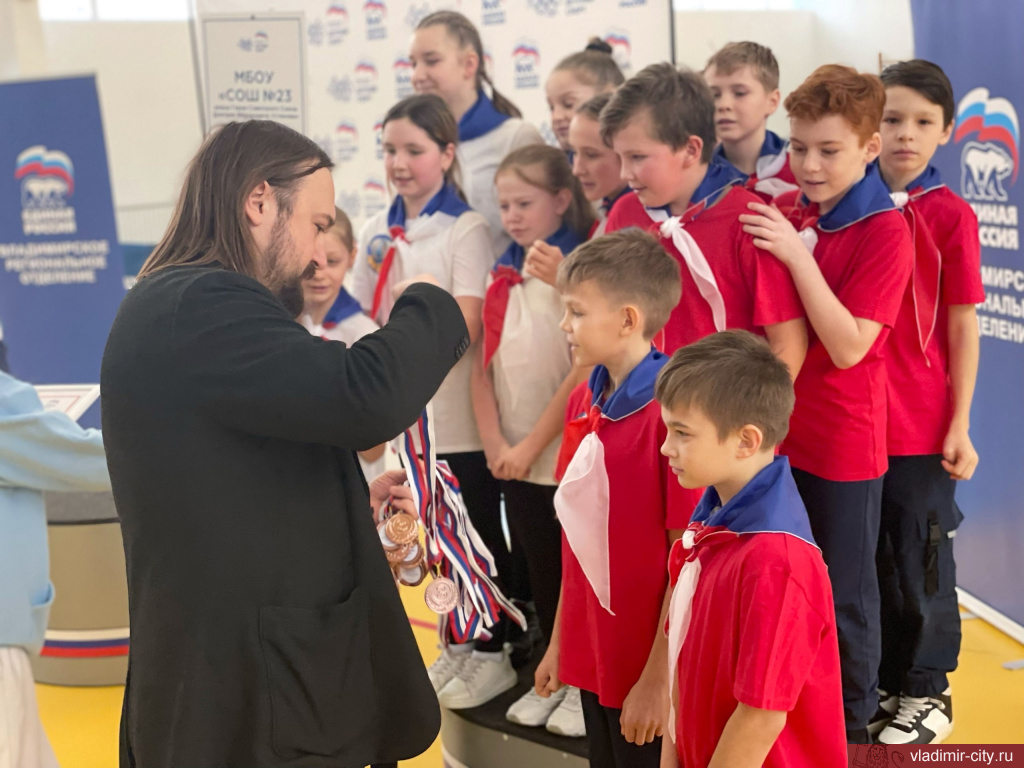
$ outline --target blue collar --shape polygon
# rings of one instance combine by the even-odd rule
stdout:
[[[428,216],[438,212],[446,213],[456,218],[470,209],[466,203],[459,195],[455,187],[451,183],[446,183],[439,192],[434,195],[420,213],[420,216]],[[389,228],[397,226],[405,228],[406,224],[406,217],[404,201],[399,194],[392,203],[387,213],[387,221]]]
[[[565,257],[579,245],[583,242],[582,238],[565,223],[553,234],[545,239],[546,243],[559,247]],[[525,248],[513,241],[496,263],[494,267],[503,266],[511,266],[521,273],[525,256]]]
[[[770,156],[776,156],[786,150],[786,142],[782,138],[772,131],[768,130],[759,153],[759,157]],[[716,148],[714,154],[715,157],[732,165],[725,154],[723,145],[719,144]]]
[[[895,209],[889,192],[875,164],[868,164],[864,178],[851,187],[835,207],[826,214],[820,217],[817,223],[817,228],[825,232],[832,232],[840,230],[875,214]],[[802,195],[802,199],[807,205],[807,198]]]
[[[610,378],[609,370],[603,365],[595,366],[588,383],[591,394],[591,404],[600,406],[603,416],[613,421],[618,421],[644,408],[653,400],[655,382],[661,369],[670,358],[653,347],[646,357],[630,372],[622,383],[604,403],[600,402]]]
[[[458,137],[460,142],[476,139],[490,132],[509,119],[509,116],[497,111],[491,99],[480,89],[477,100],[474,104],[460,119],[458,123]]]
[[[699,522],[711,527],[723,526],[737,534],[768,532],[788,533],[816,546],[805,507],[794,481],[787,456],[776,456],[772,463],[760,471],[739,493],[723,506],[715,487],[707,487],[692,516],[691,522]]]
[[[734,185],[744,183],[747,177],[724,158],[713,155],[712,159],[707,168],[705,176],[692,195],[688,208],[704,202],[706,208],[713,206],[722,197],[722,193]],[[661,207],[671,218],[672,214],[667,205]]]
[[[938,169],[929,164],[922,173],[907,185],[906,192],[912,195],[930,191],[937,188],[944,186]],[[874,164],[878,164],[877,158]]]
[[[626,184],[618,193],[612,196],[603,198],[602,203],[609,212],[616,202],[633,190]]]
[[[322,325],[326,328],[328,323],[335,325],[352,316],[362,311],[361,307],[358,301],[349,294],[343,285],[330,309],[324,318]]]

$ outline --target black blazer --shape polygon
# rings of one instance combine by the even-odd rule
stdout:
[[[412,286],[396,303],[387,326],[350,347],[309,335],[266,288],[254,280],[216,267],[170,267],[141,280],[123,301],[106,346],[101,376],[103,436],[126,553],[131,623],[129,670],[121,722],[121,768],[261,768],[265,766],[327,766],[345,768],[409,758],[429,747],[439,730],[439,709],[373,524],[365,484],[353,453],[394,437],[412,424],[468,345],[466,326],[455,300],[429,284]]]

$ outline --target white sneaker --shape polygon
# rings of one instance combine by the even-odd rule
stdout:
[[[472,644],[453,645],[443,648],[440,657],[427,669],[429,677],[436,694],[440,692],[447,684],[451,680],[455,678],[465,662],[471,657]]]
[[[506,711],[506,719],[514,723],[525,726],[534,727],[544,726],[548,721],[551,715],[558,707],[565,697],[567,688],[563,687],[546,698],[542,697],[532,688]]]
[[[951,692],[949,688],[937,696],[916,698],[904,695],[900,696],[898,710],[892,721],[879,735],[878,740],[881,744],[901,745],[910,744],[941,744],[953,731],[953,715],[951,701]]]
[[[440,704],[449,709],[466,709],[480,706],[515,686],[519,679],[511,664],[508,652],[502,651],[496,660],[491,654],[484,654],[474,651],[463,664],[455,677],[448,682],[438,695]]]
[[[565,696],[561,703],[548,719],[546,726],[548,731],[559,735],[576,738],[585,737],[586,731],[582,708],[580,688],[567,686],[562,690],[566,691]]]

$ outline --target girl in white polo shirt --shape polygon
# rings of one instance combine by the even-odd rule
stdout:
[[[485,216],[491,228],[493,258],[500,256],[511,242],[501,225],[494,185],[494,177],[500,163],[513,150],[524,145],[543,142],[539,132],[533,125],[524,121],[518,108],[494,89],[485,67],[483,48],[479,32],[465,16],[455,11],[437,11],[423,18],[416,28],[410,52],[410,60],[413,66],[412,85],[418,93],[435,93],[442,97],[458,122],[459,140],[457,155],[462,172],[462,186],[471,207]],[[485,84],[490,88],[490,96],[484,89]]]
[[[432,275],[443,289],[452,294],[462,309],[472,343],[481,336],[481,316],[487,278],[494,260],[488,223],[482,215],[470,209],[456,183],[458,164],[456,157],[457,123],[442,99],[434,93],[410,96],[396,104],[384,118],[382,139],[387,180],[396,194],[392,205],[366,222],[358,238],[359,246],[353,276],[353,294],[370,317],[382,325],[386,323],[393,304],[392,288],[400,282],[424,274]],[[458,481],[471,521],[494,558],[500,576],[511,571],[510,555],[501,526],[500,486],[488,469],[472,406],[470,387],[472,354],[467,354],[454,366],[433,400],[436,458],[447,461]],[[432,683],[439,693],[472,658],[474,668],[483,665],[504,673],[511,670],[504,647],[509,625],[506,618],[494,628],[492,639],[461,645],[447,642],[440,658],[429,670]]]

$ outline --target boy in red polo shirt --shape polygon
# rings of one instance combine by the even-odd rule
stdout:
[[[874,725],[883,744],[938,743],[948,736],[954,723],[947,674],[956,668],[961,635],[951,534],[962,518],[954,499],[956,481],[970,479],[979,459],[968,434],[969,414],[978,365],[979,339],[975,305],[986,297],[980,278],[980,248],[977,219],[971,207],[942,183],[937,170],[929,164],[936,148],[951,138],[955,105],[951,84],[942,69],[929,61],[914,60],[891,65],[880,76],[887,90],[878,169],[913,231],[916,265],[887,348],[889,468],[883,483],[881,536],[878,557],[882,604],[882,661],[880,671],[880,705]]]
[[[560,484],[554,503],[563,528],[562,585],[555,630],[535,678],[537,693],[546,697],[565,684],[580,688],[592,768],[657,768],[668,714],[667,646],[662,627],[667,606],[667,562],[670,540],[685,527],[697,498],[678,486],[658,448],[666,434],[654,396],[654,380],[667,358],[651,346],[651,340],[664,324],[680,296],[679,268],[653,237],[633,228],[593,240],[577,248],[559,267],[558,284],[566,310],[562,323],[578,367],[596,366],[588,382],[580,385],[569,397],[565,432],[558,464]]]
[[[682,299],[667,321],[660,349],[668,353],[718,330],[741,328],[766,336],[773,350],[796,377],[806,353],[807,333],[803,309],[786,268],[753,246],[752,238],[743,232],[737,218],[750,202],[761,199],[742,187],[744,176],[732,166],[713,157],[715,136],[713,96],[701,75],[665,63],[648,66],[618,89],[601,114],[602,135],[622,159],[622,176],[637,194],[624,197],[610,214],[606,232],[633,226],[659,234],[664,248],[681,263]]]
[[[668,432],[662,450],[683,488],[708,486],[682,539],[673,545],[669,567],[675,586],[670,605],[669,656],[678,691],[674,747],[664,739],[662,768],[676,764],[684,767],[837,768],[846,764],[841,679],[832,596],[826,569],[785,457],[774,457],[774,449],[785,435],[794,400],[793,386],[784,366],[761,339],[743,330],[717,333],[676,352],[660,373],[655,391]]]
[[[768,119],[778,108],[780,100],[778,63],[770,48],[754,42],[730,42],[709,58],[703,73],[714,97],[716,135],[720,143],[714,154],[733,165],[746,176],[745,186],[767,200],[797,188],[789,163],[788,143],[766,127]]]
[[[739,217],[754,242],[789,268],[807,313],[812,333],[805,363],[796,384],[796,407],[782,452],[788,456],[817,541],[829,569],[836,608],[847,733],[850,743],[870,743],[867,727],[878,706],[877,685],[881,651],[879,587],[875,567],[881,512],[882,477],[887,469],[885,343],[895,323],[913,265],[913,246],[909,232],[873,162],[882,148],[878,130],[886,97],[878,76],[860,74],[850,67],[828,64],[819,68],[785,100],[791,123],[791,165],[802,192],[798,200],[778,200],[789,216],[761,203],[750,203],[751,213]]]

